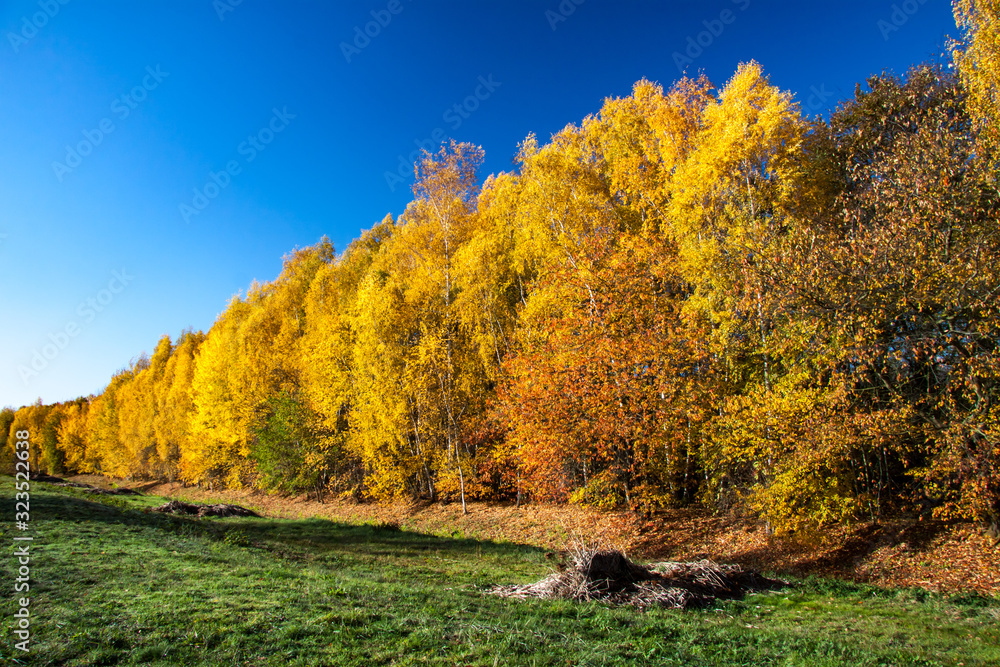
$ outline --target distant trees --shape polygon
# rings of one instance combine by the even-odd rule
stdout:
[[[957,16],[970,33],[956,76],[931,65],[915,68],[905,77],[875,76],[826,121],[804,119],[791,95],[772,86],[757,63],[746,64],[718,91],[705,78],[680,80],[666,91],[650,81],[637,82],[630,97],[606,100],[600,113],[561,130],[544,146],[530,135],[520,147],[517,170],[478,181],[482,149],[454,142],[420,159],[413,200],[399,218],[386,217],[337,256],[327,240],[287,255],[280,277],[233,299],[208,333],[186,332],[116,374],[102,394],[65,404],[0,411],[0,431],[31,428],[33,464],[47,471],[89,471],[199,483],[349,494],[359,498],[534,498],[614,507],[698,503],[756,514],[780,532],[910,509],[995,522],[1000,520],[999,313],[1000,200],[994,163],[994,6],[972,1],[957,3]]]
[[[15,450],[14,446],[8,446],[11,426],[15,420],[16,414],[12,408],[6,407],[0,410],[0,470],[9,471],[13,469],[15,460],[13,455]]]

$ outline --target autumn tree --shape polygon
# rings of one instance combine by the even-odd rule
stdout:
[[[314,447],[307,453],[304,465],[319,476],[318,484],[357,496],[365,483],[361,458],[362,448],[353,446],[353,415],[357,389],[354,359],[356,341],[354,321],[358,308],[358,291],[382,245],[391,237],[395,227],[392,217],[387,215],[380,223],[365,231],[360,238],[350,244],[341,256],[319,268],[305,297],[305,328],[300,342],[301,358],[301,384],[300,409],[308,410],[315,420],[311,430],[311,437],[315,438]]]
[[[90,405],[89,399],[82,397],[66,405],[64,419],[59,423],[57,432],[58,444],[64,458],[64,465],[68,471],[79,474],[94,472],[92,456],[88,456],[87,425],[87,417]]]
[[[191,392],[194,408],[191,414],[190,437],[180,442],[179,474],[188,483],[207,483],[228,482],[238,486],[249,472],[249,438],[238,417],[236,370],[239,347],[239,328],[250,307],[242,298],[234,297],[209,331],[198,349],[197,360],[191,382]]]
[[[101,394],[92,400],[87,416],[87,444],[88,455],[93,457],[95,472],[121,477],[129,476],[132,466],[125,444],[121,441],[120,414],[122,395],[134,377],[134,368],[128,367],[117,371]]]
[[[849,420],[860,427],[882,469],[876,492],[937,506],[941,512],[998,520],[997,454],[998,320],[994,296],[1000,289],[1000,279],[992,259],[1000,249],[997,221],[999,199],[994,175],[976,157],[976,145],[963,88],[954,77],[935,67],[925,66],[912,70],[904,81],[888,75],[869,79],[869,87],[830,119],[846,184],[829,224],[812,236],[812,254],[802,253],[804,274],[797,292],[803,310],[826,320],[836,355],[832,372],[847,391]],[[923,485],[913,486],[914,476],[923,477]]]
[[[326,238],[316,245],[295,251],[284,257],[282,273],[273,282],[254,285],[246,297],[247,310],[236,335],[237,344],[232,377],[234,387],[232,408],[235,412],[236,428],[248,444],[250,460],[262,460],[255,450],[260,443],[256,436],[260,425],[273,411],[277,397],[297,394],[301,381],[301,367],[300,340],[306,328],[305,298],[317,272],[334,259],[334,249]],[[299,429],[308,429],[316,424],[300,424]],[[302,409],[287,414],[306,415]],[[273,476],[265,476],[263,480],[273,480]],[[310,443],[316,442],[316,438],[309,438]],[[267,458],[279,453],[272,451]],[[297,456],[289,450],[289,457]]]
[[[415,479],[432,498],[438,493],[438,481],[457,492],[465,509],[467,471],[474,454],[463,435],[468,417],[481,410],[483,373],[478,353],[462,330],[456,300],[463,287],[459,280],[458,252],[471,235],[475,222],[478,187],[475,172],[482,160],[482,149],[454,142],[433,156],[426,152],[419,167],[412,201],[391,239],[372,268],[365,285],[356,324],[358,339],[356,364],[359,375],[358,436],[368,465],[373,466],[374,480],[380,480],[384,463],[398,461],[404,474],[374,485],[385,493],[399,493]]]
[[[4,407],[0,412],[0,469],[6,474],[13,474],[15,446],[16,438],[11,435],[11,426],[15,419],[15,411],[9,407]]]
[[[202,332],[184,331],[173,346],[154,388],[156,405],[153,426],[155,439],[156,455],[161,467],[161,474],[171,482],[180,475],[182,452],[191,451],[191,424],[195,407],[192,389],[197,353],[206,336]]]
[[[43,445],[46,419],[55,406],[44,405],[40,399],[33,404],[19,408],[15,413],[8,434],[14,434],[18,431],[27,430],[30,434],[28,452],[28,460],[31,473],[48,472]],[[17,440],[8,436],[8,448]]]
[[[140,479],[156,477],[160,471],[156,448],[154,423],[156,414],[156,404],[154,390],[156,382],[156,374],[162,373],[162,368],[169,354],[171,344],[168,336],[164,336],[156,347],[157,368],[154,372],[152,359],[144,354],[134,360],[131,366],[132,378],[119,388],[117,412],[119,424],[119,440],[125,451],[125,458],[129,461],[127,473],[127,477]]]
[[[66,406],[62,404],[54,404],[48,411],[42,424],[42,428],[39,434],[41,441],[40,445],[41,465],[51,475],[61,475],[66,473],[65,458],[65,453],[60,444],[58,435],[60,427],[66,416]]]
[[[969,95],[968,104],[970,116],[982,133],[984,147],[995,156],[1000,148],[1000,76],[1000,0],[953,0],[953,7],[957,25],[963,32],[964,40],[953,45],[953,57]]]
[[[479,392],[478,403],[470,413],[463,430],[471,451],[475,452],[471,462],[475,469],[474,494],[494,498],[513,498],[519,501],[522,490],[520,456],[517,445],[513,443],[498,401],[498,394],[506,378],[505,362],[517,347],[517,332],[521,322],[519,311],[525,304],[537,276],[537,259],[529,237],[519,223],[520,194],[524,184],[515,173],[487,178],[478,198],[477,211],[469,238],[456,253],[456,278],[460,288],[454,302],[460,329],[467,338],[470,353],[478,357],[470,367],[476,369]]]
[[[317,450],[319,436],[315,416],[299,395],[288,390],[282,390],[269,398],[266,408],[258,413],[257,421],[252,425],[254,441],[250,456],[255,463],[261,487],[288,492],[307,490],[320,492],[326,481],[327,471],[321,460],[311,458]]]

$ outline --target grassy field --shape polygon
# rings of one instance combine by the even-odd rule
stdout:
[[[13,650],[14,577],[17,564],[12,554],[14,490],[12,478],[0,478],[2,505],[0,579],[6,594],[0,598],[4,632],[0,660],[7,665],[562,665],[1000,665],[1000,598],[951,597],[915,590],[885,590],[823,579],[795,580],[790,588],[692,611],[647,611],[554,601],[516,601],[483,595],[492,585],[533,581],[551,571],[543,551],[529,546],[440,537],[378,527],[338,524],[320,519],[197,519],[166,516],[142,511],[163,500],[151,497],[101,497],[33,482],[31,490],[31,574],[32,654]]]

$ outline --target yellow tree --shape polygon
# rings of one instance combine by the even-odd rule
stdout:
[[[964,42],[953,45],[953,55],[969,94],[969,108],[973,118],[982,132],[985,144],[994,155],[1000,147],[1000,0],[954,0],[953,7],[957,25],[964,31]]]
[[[676,170],[668,214],[673,221],[685,275],[698,290],[701,303],[713,313],[724,330],[737,324],[737,310],[748,311],[755,315],[758,340],[765,340],[767,331],[762,286],[754,283],[752,267],[765,263],[783,227],[798,168],[797,157],[805,127],[789,94],[771,86],[757,63],[743,64],[714,101],[704,107],[695,148]]]
[[[100,395],[91,400],[87,418],[87,456],[93,458],[95,472],[121,477],[127,476],[131,468],[131,462],[127,451],[120,438],[119,414],[121,399],[119,395],[133,378],[133,369],[127,368],[116,372],[108,385]]]
[[[163,372],[154,389],[156,408],[153,425],[157,455],[162,467],[161,472],[170,482],[178,476],[182,450],[191,450],[189,441],[194,407],[191,385],[194,377],[196,354],[206,336],[201,332],[186,331],[181,334],[164,365]]]
[[[678,240],[681,234],[668,210],[677,189],[674,178],[698,146],[705,110],[713,100],[713,87],[703,75],[697,79],[682,78],[665,93],[661,87],[646,80],[636,82],[631,97],[605,100],[599,117],[584,124],[589,141],[595,148],[613,200],[621,207],[621,216],[637,220],[630,235],[623,237],[613,253],[611,274],[621,278],[606,280],[614,297],[602,319],[620,317],[615,311],[642,305],[631,318],[639,328],[633,332],[612,321],[605,329],[624,339],[607,343],[628,346],[621,358],[647,371],[624,378],[620,383],[633,398],[656,392],[647,398],[657,431],[642,434],[644,457],[641,470],[648,502],[691,501],[698,495],[704,422],[716,403],[717,369],[709,353],[705,313],[685,307],[695,287],[680,270]],[[646,385],[636,385],[636,378],[646,376]]]
[[[81,398],[68,405],[65,412],[65,417],[58,427],[58,440],[64,456],[64,464],[67,470],[77,473],[86,473],[93,472],[93,462],[88,456],[87,427],[87,417],[90,405],[89,400]]]
[[[316,449],[307,464],[320,472],[324,484],[358,492],[364,481],[356,452],[348,446],[355,397],[354,356],[355,338],[353,320],[356,311],[359,287],[383,243],[391,236],[395,226],[392,217],[387,215],[381,223],[366,231],[334,262],[327,263],[317,271],[305,300],[305,328],[300,342],[302,395],[309,411],[316,415],[318,422]]]
[[[120,439],[126,449],[130,464],[129,476],[141,478],[156,478],[162,474],[162,467],[158,457],[155,434],[156,404],[155,390],[171,351],[171,343],[168,336],[163,336],[157,346],[153,357],[141,356],[132,366],[134,376],[131,382],[121,388],[119,395],[119,411]]]
[[[527,301],[538,272],[534,251],[523,246],[528,239],[519,226],[518,219],[523,182],[517,174],[501,174],[487,179],[478,198],[476,215],[469,220],[472,226],[469,236],[455,255],[456,283],[459,287],[454,302],[460,330],[466,341],[468,357],[463,372],[476,400],[469,408],[463,437],[467,439],[474,454],[476,493],[520,499],[521,477],[517,448],[510,443],[502,414],[498,410],[498,389],[505,379],[504,363],[516,347],[516,334],[520,320],[519,310]]]
[[[482,159],[482,149],[454,142],[434,155],[424,153],[414,190],[416,196],[362,285],[356,322],[358,341],[355,360],[358,388],[357,429],[366,461],[373,467],[375,486],[399,493],[414,480],[432,497],[437,493],[439,477],[446,491],[457,491],[465,508],[467,464],[475,455],[465,434],[467,420],[480,404],[482,375],[478,354],[462,331],[456,300],[461,289],[457,255],[471,236],[477,196],[476,170]]]
[[[253,286],[247,298],[248,312],[239,329],[235,379],[237,388],[235,396],[239,426],[250,445],[250,455],[259,470],[258,482],[263,485],[290,488],[305,486],[315,487],[318,481],[316,461],[307,467],[304,459],[316,456],[317,441],[315,421],[299,393],[301,378],[300,340],[306,327],[305,298],[317,272],[334,260],[334,249],[326,238],[315,246],[294,251],[285,257],[282,272],[274,282]],[[293,421],[295,437],[287,441],[270,437],[261,439],[260,434],[265,431],[273,435],[278,432],[267,424],[273,418]],[[278,396],[284,397],[280,400],[285,417],[275,417]]]
[[[40,398],[35,404],[20,407],[15,413],[9,429],[9,434],[14,434],[18,431],[25,430],[29,432],[28,463],[32,473],[48,471],[48,461],[46,460],[44,443],[45,441],[46,421],[52,406],[42,405]],[[8,437],[8,447],[12,464],[15,438]]]
[[[350,449],[365,465],[365,486],[368,493],[377,498],[384,499],[400,496],[408,490],[415,494],[424,492],[433,497],[435,482],[418,428],[422,416],[410,400],[405,378],[407,351],[420,330],[392,278],[392,263],[387,252],[382,251],[359,285],[357,307],[351,319],[355,338],[352,361],[354,394],[351,414],[352,426],[349,441]]]
[[[581,293],[588,299],[593,300],[593,270],[609,247],[609,242],[636,221],[620,218],[597,166],[595,152],[580,129],[570,125],[554,136],[549,144],[540,148],[532,135],[522,144],[518,159],[520,163],[515,224],[518,236],[516,247],[519,259],[527,272],[538,276],[534,288],[545,282],[546,290],[529,293],[522,316],[530,332],[532,318],[557,315],[564,304],[576,302]],[[571,272],[573,279],[566,283],[543,281],[548,274],[565,269]]]
[[[458,289],[453,303],[463,332],[471,338],[471,343],[478,353],[482,371],[486,374],[487,389],[491,392],[499,377],[501,364],[510,351],[518,319],[517,309],[526,299],[526,286],[534,279],[533,270],[518,246],[521,239],[516,226],[516,215],[520,187],[516,175],[503,174],[487,179],[478,198],[476,216],[471,216],[468,236],[454,255],[454,276]]]
[[[316,246],[295,251],[285,258],[282,274],[272,283],[252,285],[246,299],[234,298],[200,345],[191,385],[194,409],[191,429],[187,444],[181,443],[180,467],[182,477],[188,481],[218,481],[238,487],[254,478],[255,431],[268,416],[271,400],[282,392],[297,392],[300,380],[299,340],[305,327],[304,301],[315,273],[333,258],[333,247],[325,239]]]
[[[464,512],[466,508],[466,475],[468,462],[474,454],[463,439],[465,423],[476,409],[483,390],[478,358],[461,328],[455,300],[462,289],[459,279],[457,255],[472,234],[478,193],[477,170],[483,159],[482,149],[466,144],[453,143],[435,155],[425,154],[419,165],[417,182],[414,187],[415,200],[406,208],[405,223],[392,244],[407,270],[404,298],[421,311],[421,331],[410,359],[409,382],[415,389],[413,400],[426,415],[424,439],[431,448],[444,453],[445,468],[458,474],[458,488]]]
[[[635,211],[640,216],[647,233],[668,234],[671,221],[667,207],[674,193],[674,175],[698,144],[704,110],[713,100],[711,83],[702,75],[699,79],[682,78],[665,94],[660,86],[646,80],[637,81],[630,97],[605,100],[598,120],[587,124],[589,141],[595,146],[603,162],[602,171],[607,175],[609,188],[617,201]]]
[[[235,296],[216,321],[198,350],[191,388],[194,409],[191,420],[190,437],[179,442],[180,453],[179,470],[182,479],[190,483],[209,483],[224,482],[239,485],[248,472],[249,445],[245,429],[241,428],[237,407],[238,387],[235,377],[239,345],[238,334],[241,323],[249,311],[248,303]]]
[[[693,288],[687,308],[703,312],[713,321],[712,349],[729,388],[722,390],[735,399],[759,384],[766,396],[782,371],[776,367],[773,335],[779,319],[770,283],[766,278],[782,244],[786,228],[790,224],[792,196],[800,179],[799,153],[806,128],[790,95],[770,85],[758,64],[752,62],[741,67],[713,101],[704,106],[694,147],[675,171],[668,208],[672,234],[678,243],[680,271]],[[739,476],[738,484],[768,483],[774,474],[775,456],[771,450],[756,450]],[[739,440],[716,441],[707,466],[723,470],[721,452],[743,446]],[[763,402],[760,409],[767,411],[768,400]],[[727,486],[738,482],[730,477]]]
[[[17,439],[15,434],[11,432],[10,428],[15,419],[16,412],[11,407],[4,407],[0,412],[0,469],[6,474],[13,474],[14,470],[15,452]]]
[[[678,253],[667,211],[673,174],[695,147],[703,110],[710,100],[708,83],[703,80],[679,82],[668,95],[647,80],[636,84],[632,98],[606,101],[599,118],[587,118],[580,129],[569,126],[542,149],[529,137],[522,149],[515,215],[523,231],[520,254],[530,257],[537,274],[525,298],[516,354],[505,367],[509,374],[502,405],[532,490],[539,495],[576,498],[603,505],[636,500],[646,503],[692,500],[697,489],[697,431],[705,409],[706,347],[698,313],[685,314],[681,307],[690,290],[678,270]]]
[[[65,454],[59,444],[58,435],[58,430],[66,415],[67,404],[58,403],[47,407],[41,431],[41,465],[49,474],[58,475],[65,474]]]

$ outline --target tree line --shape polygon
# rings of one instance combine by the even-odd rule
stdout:
[[[776,530],[791,532],[829,523],[910,512],[1000,521],[1000,349],[1000,192],[997,181],[997,2],[962,0],[954,6],[966,39],[955,47],[955,67],[924,64],[902,76],[874,75],[826,119],[805,117],[790,93],[774,88],[757,63],[743,64],[725,86],[716,89],[705,77],[683,78],[668,89],[642,79],[629,97],[606,100],[599,113],[564,128],[543,145],[531,135],[519,147],[516,170],[479,180],[482,149],[455,141],[418,162],[413,199],[398,220],[389,215],[338,254],[327,240],[287,254],[280,277],[233,298],[208,333],[187,331],[116,373],[100,396],[0,411],[1,464],[13,468],[13,431],[30,428],[33,465],[49,473],[98,472],[121,477],[336,494],[376,500],[403,498],[575,501],[601,507],[653,507],[695,503],[759,516]]]

